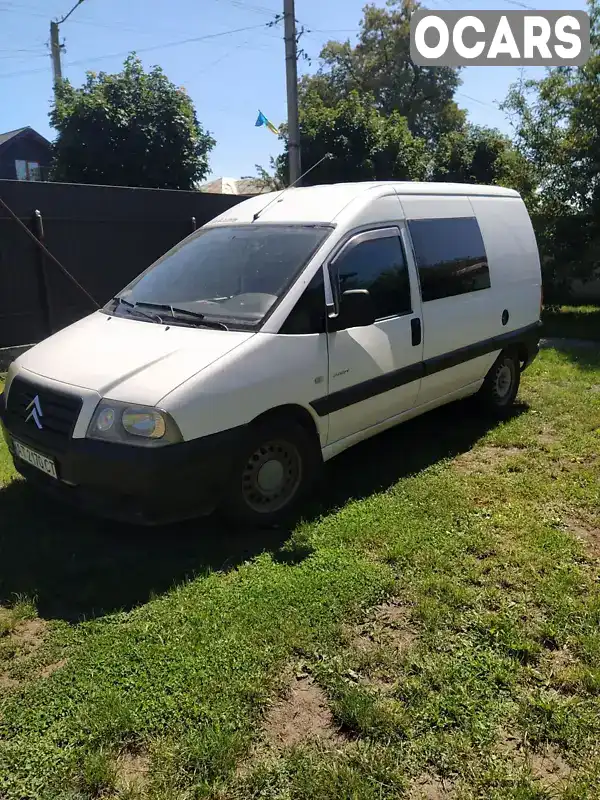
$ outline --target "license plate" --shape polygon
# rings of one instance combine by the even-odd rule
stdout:
[[[14,450],[17,457],[26,462],[55,479],[58,479],[55,463],[52,459],[35,451],[19,442],[13,439]]]

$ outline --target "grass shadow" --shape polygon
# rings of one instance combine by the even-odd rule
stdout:
[[[596,342],[589,340],[569,340],[551,339],[546,343],[545,347],[549,347],[558,351],[566,355],[570,362],[582,372],[596,372],[600,367],[600,341]]]
[[[20,479],[0,489],[0,604],[12,601],[16,595],[34,596],[40,617],[76,621],[134,607],[192,577],[213,570],[228,570],[266,550],[273,552],[278,560],[296,564],[310,552],[287,541],[294,527],[277,530],[232,530],[216,517],[156,529],[137,528],[92,518],[43,496]],[[391,487],[399,480],[443,459],[465,452],[493,426],[489,420],[474,413],[473,404],[467,401],[446,406],[355,446],[327,464],[324,477],[310,502],[302,510],[303,519],[314,519],[351,501]],[[526,406],[516,406],[514,414],[524,413]]]
[[[442,460],[454,457],[469,450],[498,423],[489,417],[480,413],[475,402],[469,399],[444,406],[376,436],[353,447],[326,464],[325,485],[311,503],[312,516],[326,513],[352,500],[358,500],[388,489],[403,478],[413,475]],[[515,418],[526,412],[529,407],[524,403],[516,403],[509,418]]]
[[[552,338],[560,338],[580,340],[594,340],[600,344],[600,306],[549,306],[543,310],[542,317],[543,327],[542,336]]]

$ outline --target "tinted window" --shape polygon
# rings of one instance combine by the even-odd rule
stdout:
[[[334,275],[339,293],[353,289],[368,289],[375,304],[377,319],[409,313],[411,309],[410,284],[407,267],[399,237],[395,234],[382,238],[372,239],[353,246],[349,246],[334,263]]]
[[[320,268],[304,291],[297,303],[280,330],[281,334],[302,334],[321,333],[325,331],[325,306],[324,283],[322,270]]]
[[[277,301],[282,297],[301,270],[330,232],[329,228],[314,226],[248,225],[239,226],[216,226],[206,228],[176,246],[133,282],[120,295],[129,303],[139,303],[142,309],[144,303],[163,304],[167,310],[172,306],[203,314],[206,318],[224,322],[229,326],[237,322],[250,326],[259,324]],[[119,314],[128,314],[128,306],[122,304],[111,310]]]
[[[429,301],[490,288],[490,276],[484,244],[476,218],[456,218],[454,219],[410,220],[408,225],[413,244],[420,280],[423,301]]]

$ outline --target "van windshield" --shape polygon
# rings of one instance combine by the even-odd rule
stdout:
[[[199,319],[223,323],[228,327],[253,328],[259,326],[269,311],[285,293],[297,276],[331,231],[331,227],[311,225],[249,225],[217,226],[203,229],[173,248],[136,279],[105,307],[106,312],[121,316],[135,315],[161,306],[168,310],[163,315],[166,322],[171,315],[169,309],[192,312]],[[146,312],[144,317],[150,321],[161,318]],[[191,324],[194,318],[190,314],[186,320]]]

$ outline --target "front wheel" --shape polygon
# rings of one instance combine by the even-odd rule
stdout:
[[[306,495],[316,476],[322,462],[319,447],[312,432],[296,422],[282,418],[264,422],[251,429],[250,434],[235,463],[230,484],[221,507],[222,513],[232,521],[259,526],[271,526],[287,520]]]
[[[490,370],[480,391],[480,397],[485,408],[500,417],[509,413],[514,403],[519,389],[521,371],[520,362],[515,354],[508,352],[502,352]]]

